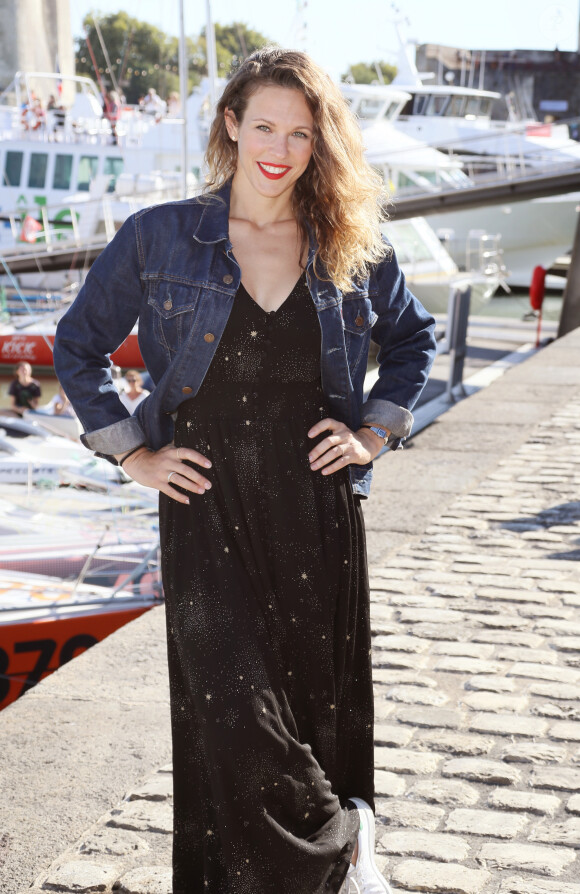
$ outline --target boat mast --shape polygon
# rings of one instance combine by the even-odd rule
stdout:
[[[179,75],[182,115],[181,167],[182,181],[182,197],[187,199],[188,150],[188,135],[187,112],[188,88],[188,77],[187,58],[185,34],[184,13],[184,0],[179,0],[179,14],[180,18],[179,27]]]
[[[206,0],[206,45],[208,74],[212,112],[214,112],[217,101],[216,83],[217,79],[217,57],[215,35],[211,11],[211,0]]]

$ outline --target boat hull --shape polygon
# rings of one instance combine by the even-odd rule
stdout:
[[[34,366],[53,367],[53,353],[54,336],[30,332],[0,333],[0,365],[8,365],[12,366],[25,361]],[[123,368],[134,368],[141,369],[145,368],[140,351],[136,334],[131,333],[119,349],[111,355],[112,362]]]
[[[71,617],[43,618],[15,624],[0,624],[0,710],[16,700],[38,682],[78,655],[152,607],[141,603],[138,607],[108,611],[81,610],[81,614]]]

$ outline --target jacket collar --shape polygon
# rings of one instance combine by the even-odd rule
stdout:
[[[229,216],[231,181],[228,181],[225,185],[215,192],[202,195],[198,200],[204,207],[197,228],[193,234],[193,238],[204,245],[229,240]]]
[[[231,180],[218,190],[201,196],[198,200],[204,207],[199,220],[198,225],[192,237],[201,244],[214,244],[221,241],[229,242],[229,214],[231,190]],[[314,273],[313,264],[318,245],[311,227],[307,225],[309,248],[306,268],[310,274]],[[312,288],[317,282],[317,276],[309,276]]]
[[[204,207],[197,227],[192,237],[201,243],[213,243],[229,239],[229,212],[232,180],[228,180],[218,191],[202,195],[198,200]],[[312,228],[307,224],[309,248],[307,265],[311,265],[317,250],[317,243]]]

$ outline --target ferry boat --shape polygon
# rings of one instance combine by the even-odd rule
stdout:
[[[135,106],[124,106],[113,130],[104,112],[100,95],[91,78],[43,72],[18,72],[13,81],[0,96],[0,252],[19,244],[44,242],[51,235],[55,240],[65,239],[73,230],[86,238],[108,231],[109,238],[129,213],[146,204],[151,193],[161,193],[157,200],[182,197],[183,177],[180,172],[184,118],[148,115]],[[188,189],[195,189],[207,137],[207,80],[187,100],[188,142]],[[66,97],[66,106],[46,110],[35,123],[31,123],[28,111],[38,99],[47,99],[50,95]],[[108,206],[109,220],[91,199],[104,195],[112,197]],[[116,217],[114,203],[115,198],[121,199],[120,215]]]

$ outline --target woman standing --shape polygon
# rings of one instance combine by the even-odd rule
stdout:
[[[369,493],[372,460],[387,442],[395,448],[411,429],[411,410],[425,383],[434,352],[433,321],[406,288],[395,258],[380,236],[382,187],[364,160],[360,132],[337,87],[304,53],[267,48],[250,56],[228,83],[218,106],[208,145],[209,185],[203,197],[149,209],[132,216],[94,265],[79,296],[58,327],[54,365],[84,425],[86,446],[121,462],[132,478],[159,490],[164,584],[166,597],[174,759],[174,894],[313,894],[343,890],[373,894],[389,891],[374,862],[373,775],[373,717],[368,586],[361,501]],[[106,356],[124,340],[138,315],[141,350],[157,387],[128,419],[108,373]],[[362,390],[371,333],[379,345],[380,376],[365,404]]]

